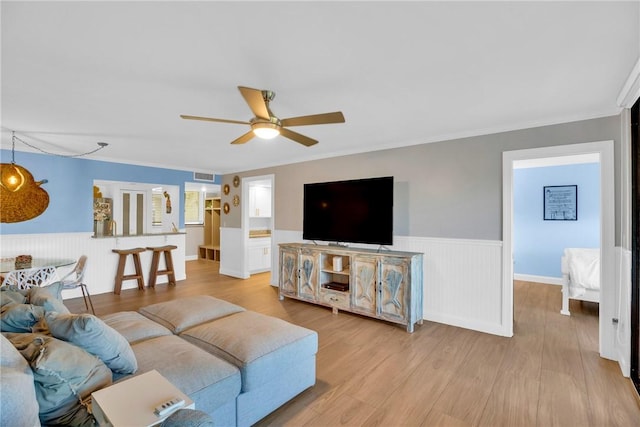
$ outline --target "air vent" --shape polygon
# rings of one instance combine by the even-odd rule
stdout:
[[[194,172],[194,180],[199,181],[214,182],[215,178],[214,174],[198,172]]]

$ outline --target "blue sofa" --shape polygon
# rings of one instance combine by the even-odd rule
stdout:
[[[315,361],[318,345],[317,333],[276,318],[249,311],[239,306],[208,296],[195,296],[147,306],[136,312],[120,312],[105,316],[91,324],[99,324],[117,337],[111,336],[107,341],[125,341],[130,348],[132,355],[127,355],[128,350],[121,347],[114,352],[125,356],[119,366],[125,366],[124,371],[110,371],[114,382],[155,369],[193,399],[196,408],[209,414],[216,426],[250,426],[301,392],[315,384]],[[6,333],[3,328],[2,347],[2,388],[8,385],[26,390],[20,397],[17,407],[13,393],[1,393],[0,426],[37,425],[39,400],[42,388],[38,389],[37,371],[30,360],[25,360],[25,346],[18,343],[26,338],[14,333]],[[50,319],[52,327],[46,333],[63,329],[56,322],[82,319],[86,320],[92,315],[48,314],[45,320]],[[44,328],[40,321],[32,329]],[[131,362],[129,357],[135,364],[135,372],[131,372]],[[75,337],[66,337],[72,342],[79,342]],[[79,410],[76,398],[74,410]],[[101,351],[89,348],[94,353]],[[60,411],[53,411],[57,417]],[[94,341],[106,341],[99,338]],[[112,357],[109,362],[114,365]],[[42,403],[40,409],[42,419]]]

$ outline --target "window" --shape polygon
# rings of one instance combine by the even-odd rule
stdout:
[[[152,194],[152,226],[162,226],[163,207],[164,197],[162,193],[154,191]]]
[[[185,193],[185,224],[203,224],[204,220],[203,210],[204,208],[204,193],[200,191],[187,190]]]

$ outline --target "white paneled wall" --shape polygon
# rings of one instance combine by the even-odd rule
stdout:
[[[84,254],[88,257],[85,281],[92,295],[103,293],[113,292],[119,256],[111,251],[114,249],[126,249],[138,247],[175,245],[179,248],[171,252],[177,281],[186,279],[185,260],[185,234],[153,235],[111,238],[92,238],[93,233],[48,233],[46,234],[12,235],[0,235],[0,253],[2,257],[11,257],[22,254],[27,254],[34,257],[57,258],[71,258],[76,259]],[[146,251],[140,254],[144,277],[146,285],[148,279],[151,261],[151,251]],[[64,291],[63,298],[71,298],[81,296],[80,290]],[[134,279],[123,282],[122,289],[137,288],[137,283]],[[130,274],[134,272],[133,261],[129,255],[125,274]],[[58,269],[58,276],[61,277],[74,266],[70,266]],[[167,275],[158,276],[157,283],[167,283]],[[164,256],[160,258],[160,269],[164,269]]]
[[[221,257],[220,262],[220,274],[243,279],[250,277],[248,268],[245,264],[246,252],[248,248],[243,243],[245,238],[242,233],[242,229],[238,228],[220,227],[220,234]]]
[[[433,321],[499,335],[504,335],[504,321],[502,317],[502,243],[498,241],[401,237],[394,237],[394,250],[399,250],[424,253],[424,316],[426,320]]]
[[[424,319],[498,335],[507,335],[505,321],[510,323],[512,319],[502,319],[502,242],[497,241],[394,236],[394,245],[387,248],[393,250],[424,253],[424,295]],[[274,259],[272,270],[272,284],[278,286],[278,243],[303,242],[301,232],[277,230],[272,235]],[[358,245],[353,246],[374,248],[378,246]]]

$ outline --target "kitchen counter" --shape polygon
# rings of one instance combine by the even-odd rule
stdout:
[[[116,235],[102,235],[98,236],[94,235],[91,237],[97,239],[116,238],[122,238],[139,237],[158,236],[179,235],[183,235],[187,233],[183,232],[162,232],[160,233],[148,233],[140,234],[124,235],[120,234]]]
[[[269,230],[250,230],[249,233],[249,238],[267,238],[271,237],[271,231]]]

